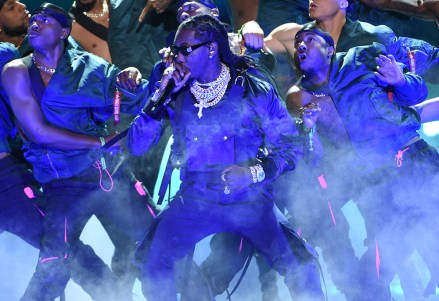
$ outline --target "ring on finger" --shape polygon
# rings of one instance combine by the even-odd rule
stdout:
[[[174,67],[170,67],[166,69],[165,73],[168,77],[172,77],[173,72],[176,70]]]
[[[224,194],[230,194],[231,191],[228,186],[225,186],[224,190]]]

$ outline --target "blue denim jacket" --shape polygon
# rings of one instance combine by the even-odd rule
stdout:
[[[368,23],[347,19],[345,24],[342,29],[337,46],[337,52],[347,52],[351,47],[371,45],[376,42],[384,45],[388,53],[393,55],[397,61],[403,64],[409,69],[410,66],[409,51],[412,51],[414,58],[414,68],[416,73],[423,76],[428,85],[429,91],[429,98],[435,97],[439,96],[439,78],[437,75],[439,71],[439,49],[425,41],[409,37],[399,36],[398,38],[394,31],[385,25],[376,26]]]
[[[323,93],[331,97],[351,142],[361,160],[371,166],[376,167],[393,162],[395,154],[411,139],[419,135],[417,131],[420,127],[419,115],[409,107],[425,100],[428,91],[425,83],[420,76],[409,72],[405,74],[406,81],[405,85],[393,91],[393,101],[389,100],[387,87],[377,80],[374,73],[376,66],[374,59],[380,53],[387,53],[383,45],[376,43],[372,46],[354,47],[346,53],[337,53],[332,62],[328,84],[318,88],[312,86],[304,80],[299,85],[306,90]]]
[[[107,136],[107,132],[104,121],[113,115],[113,99],[116,86],[116,79],[119,69],[101,58],[89,53],[72,48],[67,48],[43,94],[40,105],[47,123],[51,125],[78,133],[94,136]],[[24,142],[25,157],[33,166],[36,179],[41,182],[48,182],[55,179],[73,177],[91,166],[99,157],[99,151],[81,150],[60,150],[33,143],[29,141]],[[139,113],[146,103],[144,95],[147,85],[145,80],[135,96],[125,91],[122,98],[121,107],[122,112],[135,115]]]
[[[291,117],[271,86],[265,81],[247,72],[244,82],[244,91],[242,97],[238,99],[231,99],[229,89],[224,97],[217,105],[203,110],[203,115],[200,119],[197,115],[198,110],[194,105],[195,101],[188,88],[181,89],[175,97],[175,101],[170,103],[167,108],[174,134],[174,143],[173,150],[181,158],[181,168],[180,177],[183,182],[203,174],[203,178],[207,179],[207,174],[217,174],[224,168],[233,164],[246,165],[254,165],[260,146],[271,150],[262,162],[267,181],[276,178],[284,171],[294,169],[302,153],[302,140]],[[128,147],[133,154],[140,155],[147,151],[159,138],[165,122],[155,120],[142,112],[135,121],[129,132],[127,142]]]

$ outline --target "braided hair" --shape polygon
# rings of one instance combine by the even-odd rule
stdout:
[[[236,77],[237,70],[245,70],[255,66],[253,59],[251,57],[244,55],[237,55],[232,52],[229,45],[227,26],[228,25],[211,16],[206,14],[202,14],[190,18],[181,24],[178,31],[185,30],[189,30],[194,32],[194,37],[201,41],[212,41],[218,43],[218,52],[220,57],[220,61],[228,66],[230,70],[232,78]]]

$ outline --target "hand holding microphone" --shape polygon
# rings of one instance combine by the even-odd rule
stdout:
[[[172,93],[174,93],[181,89],[180,88],[184,86],[188,80],[191,74],[189,69],[188,69],[182,65],[176,62],[173,62],[170,66],[165,69],[161,80],[160,90],[164,90],[164,87],[166,87],[172,78],[175,82],[175,89],[172,90]]]
[[[182,66],[178,65],[175,67],[172,65],[164,71],[162,78],[160,82],[160,88],[156,91],[151,99],[147,105],[142,111],[158,121],[162,118],[164,110],[163,110],[167,104],[171,99],[170,97],[172,93],[174,93],[181,89],[187,82],[191,74],[190,71]],[[105,151],[117,143],[128,134],[128,128],[121,133],[117,135],[105,143],[101,148]]]
[[[173,64],[165,69],[161,80],[159,89],[156,90],[152,97],[150,102],[144,111],[149,114],[151,113],[154,114],[161,108],[167,105],[171,99],[171,94],[176,92],[180,90],[186,83],[190,76],[190,71],[177,64]]]

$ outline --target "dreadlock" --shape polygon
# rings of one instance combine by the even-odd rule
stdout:
[[[194,37],[202,41],[215,41],[218,45],[218,50],[220,57],[220,61],[228,66],[230,70],[232,78],[236,77],[237,70],[243,70],[254,67],[254,62],[251,57],[244,55],[236,55],[231,51],[228,38],[227,25],[221,22],[215,18],[206,14],[198,15],[188,19],[180,25],[179,30],[189,30],[194,32]]]

